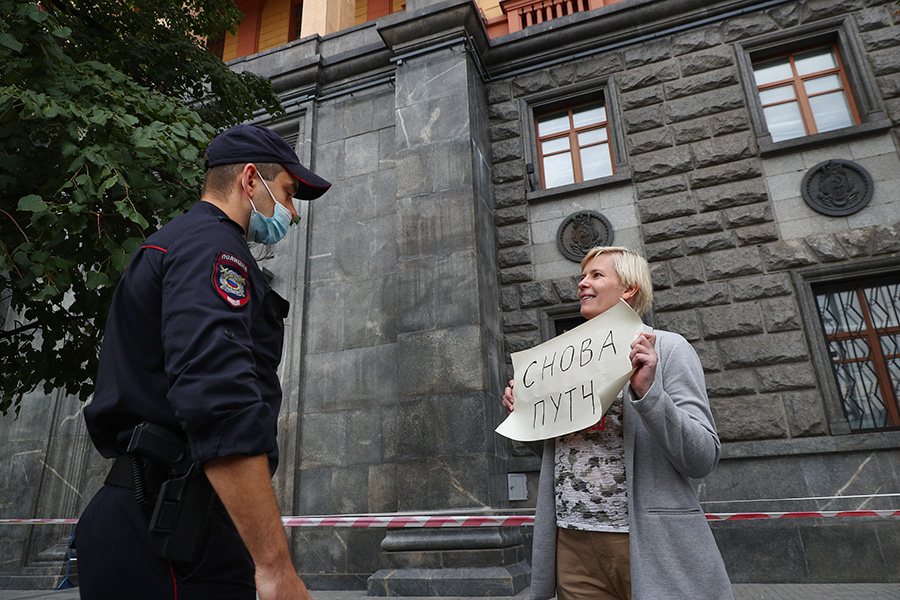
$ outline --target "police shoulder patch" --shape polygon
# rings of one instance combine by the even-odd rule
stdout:
[[[225,301],[230,307],[237,308],[244,306],[249,300],[248,278],[249,272],[246,262],[232,254],[227,252],[220,252],[217,257],[212,275],[212,283],[215,290]]]

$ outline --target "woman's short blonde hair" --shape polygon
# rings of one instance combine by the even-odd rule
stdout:
[[[651,309],[652,301],[652,282],[648,263],[640,254],[628,248],[613,246],[593,247],[585,256],[581,263],[582,272],[587,264],[600,254],[611,254],[614,259],[614,265],[621,282],[626,289],[635,286],[638,290],[629,303],[638,315],[642,316]]]

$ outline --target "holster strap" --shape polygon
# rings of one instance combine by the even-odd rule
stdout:
[[[105,480],[106,484],[133,490],[134,484],[132,461],[132,455],[127,454],[116,457]],[[157,495],[162,484],[168,477],[168,473],[165,468],[144,459],[137,459],[139,467],[143,470],[144,480],[147,492],[152,495]]]

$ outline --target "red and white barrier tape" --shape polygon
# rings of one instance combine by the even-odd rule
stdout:
[[[369,516],[347,517],[283,517],[282,521],[286,527],[352,527],[375,528],[412,528],[435,527],[484,527],[533,525],[534,515],[517,515],[515,516]]]
[[[37,525],[46,524],[50,525],[57,524],[76,524],[79,519],[0,519],[0,525],[6,524],[19,525]]]
[[[755,513],[707,513],[706,518],[710,521],[721,521],[763,519],[799,518],[842,517],[883,517],[900,516],[900,510],[856,510],[854,511],[819,511],[797,512],[777,512]]]
[[[516,515],[514,516],[355,516],[301,517],[297,516],[281,517],[284,527],[333,527],[376,528],[419,528],[464,527],[529,526],[534,525],[534,515]],[[762,519],[848,517],[891,517],[900,516],[900,510],[817,511],[793,512],[712,513],[706,513],[707,521],[728,521]],[[78,519],[0,519],[0,525],[33,525],[76,524]]]

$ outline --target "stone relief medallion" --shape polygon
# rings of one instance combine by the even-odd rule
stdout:
[[[840,159],[832,159],[818,164],[808,171],[802,180],[801,193],[804,200],[814,211],[831,216],[848,216],[861,210],[870,202],[874,189],[874,183],[869,173],[861,166],[851,161]]]
[[[612,226],[608,219],[601,214],[593,211],[580,211],[570,215],[563,220],[557,232],[557,244],[560,251],[567,259],[580,263],[589,250],[596,246],[606,246],[611,245],[614,237]]]

